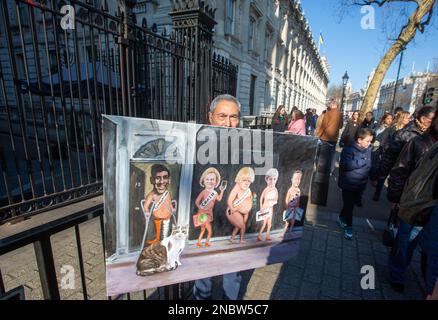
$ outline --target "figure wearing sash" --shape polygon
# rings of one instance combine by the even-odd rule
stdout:
[[[246,227],[246,223],[250,212],[252,208],[252,202],[253,198],[252,193],[249,187],[255,181],[255,174],[253,169],[249,167],[243,167],[238,173],[235,179],[236,184],[232,190],[228,198],[227,205],[226,216],[229,221],[234,227],[229,241],[234,244],[234,238],[240,229],[240,243],[245,243],[244,238]]]
[[[291,218],[285,221],[285,228],[284,232],[286,232],[289,228],[290,230],[294,227],[296,215],[296,211],[300,205],[300,200],[301,192],[299,186],[301,182],[302,174],[302,170],[296,170],[293,174],[291,180],[291,186],[288,191],[286,195],[285,202],[288,210],[292,211],[292,215],[290,215]]]
[[[166,231],[168,228],[172,214],[175,210],[172,204],[171,197],[168,189],[171,182],[171,177],[170,172],[164,165],[154,164],[151,169],[151,176],[150,181],[153,186],[153,190],[147,194],[144,204],[144,212],[146,212],[146,219],[148,219],[152,213],[154,220],[156,235],[155,239],[148,241],[148,244],[153,244],[161,241],[161,230],[164,223]],[[163,238],[167,236],[167,234],[163,234]]]
[[[211,238],[212,234],[213,210],[216,203],[222,200],[223,195],[226,185],[219,186],[220,191],[219,195],[215,190],[221,183],[221,177],[219,172],[214,168],[207,168],[202,174],[200,178],[200,185],[205,188],[198,196],[195,201],[195,204],[199,211],[194,216],[194,221],[195,227],[201,227],[201,231],[196,245],[200,247],[202,246],[201,242],[206,229],[207,231],[207,236],[205,244],[206,247],[210,246],[209,242]]]
[[[265,179],[267,186],[263,191],[260,197],[260,211],[264,213],[263,223],[258,236],[257,240],[262,242],[262,234],[266,227],[266,241],[272,240],[269,235],[272,223],[273,207],[277,204],[278,200],[278,191],[276,187],[277,180],[279,175],[278,170],[273,168],[267,171]]]

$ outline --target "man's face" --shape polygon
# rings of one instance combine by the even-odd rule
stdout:
[[[235,128],[239,125],[240,119],[240,114],[238,106],[235,102],[226,100],[221,100],[216,106],[213,112],[209,112],[209,120],[211,125],[225,127],[230,127]]]
[[[373,114],[371,113],[367,113],[366,115],[366,119],[367,121],[371,121],[373,117]]]
[[[160,194],[162,194],[167,190],[171,180],[168,172],[166,171],[161,171],[163,172],[158,172],[153,179],[153,183],[156,191]]]

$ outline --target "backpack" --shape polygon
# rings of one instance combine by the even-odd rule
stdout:
[[[434,192],[434,188],[437,183],[438,175],[438,143],[435,143],[427,153],[422,158],[419,162],[416,168],[409,177],[404,187],[400,202],[398,216],[404,221],[409,224],[419,226],[423,226],[426,224],[433,209],[438,203],[438,199]]]

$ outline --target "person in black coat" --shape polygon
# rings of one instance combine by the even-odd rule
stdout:
[[[435,107],[422,107],[417,113],[415,120],[411,122],[405,127],[395,133],[393,138],[387,149],[384,153],[381,161],[376,171],[376,177],[382,179],[386,179],[394,165],[401,151],[406,143],[416,137],[426,132],[430,128],[435,112]]]
[[[344,228],[344,234],[345,238],[351,240],[352,238],[352,231],[353,213],[354,205],[360,202],[360,198],[367,185],[369,173],[371,166],[371,143],[374,138],[374,134],[372,130],[368,128],[361,128],[357,131],[355,139],[356,143],[346,147],[342,150],[339,168],[339,177],[338,186],[342,189],[343,207],[338,221],[340,226]]]
[[[388,191],[387,196],[389,201],[393,203],[393,207],[397,207],[401,199],[402,193],[407,180],[417,166],[421,159],[438,140],[438,117],[436,113],[432,124],[428,132],[409,141],[403,148],[395,164],[390,173],[388,181]],[[414,251],[418,243],[420,237],[411,235],[414,227],[401,220],[399,224],[394,246],[392,248],[389,256],[388,265],[390,284],[395,291],[403,291],[406,271],[409,265]]]
[[[361,125],[362,128],[368,128],[374,131],[377,129],[378,125],[377,121],[375,121],[374,117],[372,112],[367,112],[364,120]]]
[[[342,134],[340,139],[339,146],[342,147],[352,145],[355,143],[355,136],[357,131],[360,127],[360,124],[359,119],[360,115],[358,111],[354,111],[352,115],[350,120],[348,122]]]
[[[409,176],[416,167],[417,163],[425,153],[429,150],[432,145],[438,141],[438,118],[436,113],[433,124],[425,134],[418,136],[406,143],[401,152],[394,166],[391,170],[388,179],[388,187],[387,198],[392,203],[399,203],[403,190],[405,184]]]
[[[376,129],[375,134],[376,136],[375,141],[376,149],[373,148],[372,157],[372,171],[371,175],[374,176],[374,173],[379,164],[388,145],[392,135],[394,131],[392,128],[393,116],[390,114],[385,114],[380,121],[380,126]],[[373,198],[374,201],[378,201],[382,190],[384,185],[385,179],[376,179],[376,189]]]

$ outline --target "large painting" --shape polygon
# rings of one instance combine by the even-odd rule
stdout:
[[[256,130],[223,128],[194,124],[110,116],[105,116],[103,125],[105,229],[105,244],[107,272],[107,295],[113,295],[153,288],[267,265],[293,259],[298,252],[303,230],[317,143],[315,138]]]

